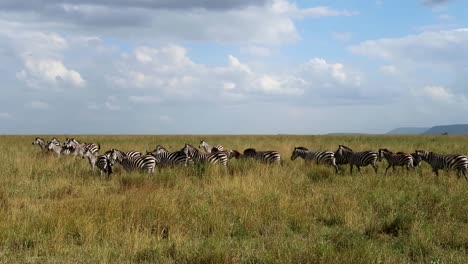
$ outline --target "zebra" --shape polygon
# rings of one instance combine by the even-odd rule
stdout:
[[[84,143],[84,147],[85,153],[88,149],[91,153],[96,154],[100,149],[100,144],[92,143]],[[83,154],[84,156],[84,153]]]
[[[59,157],[62,154],[66,155],[70,154],[73,150],[73,148],[66,147],[62,145],[56,143],[52,141],[47,141],[47,143],[46,147],[48,151],[52,151],[56,153]]]
[[[151,155],[155,157],[157,165],[162,167],[167,166],[177,166],[181,165],[186,166],[190,159],[188,155],[183,151],[181,150],[174,152],[170,152],[166,149],[160,145],[158,145],[155,150],[151,151],[147,151],[146,155]]]
[[[125,170],[125,171],[129,172],[135,170],[142,170],[146,171],[151,174],[155,172],[154,171],[156,164],[156,158],[151,155],[143,155],[141,156],[124,156],[120,163]]]
[[[407,170],[410,168],[415,168],[414,165],[413,156],[410,154],[408,154],[401,152],[394,154],[390,151],[387,149],[379,149],[378,154],[378,161],[380,161],[384,158],[386,159],[388,163],[388,167],[386,168],[385,175],[387,175],[388,170],[391,166],[394,172],[395,170],[395,166],[406,166]]]
[[[275,163],[280,164],[281,162],[281,156],[279,152],[277,151],[257,151],[257,150],[253,148],[249,148],[244,150],[242,157],[245,158],[250,158],[266,163]]]
[[[204,148],[205,152],[208,153],[213,153],[211,152],[215,149],[218,151],[224,151],[224,147],[221,145],[212,146],[207,143],[207,142],[202,139],[200,142],[199,147],[200,148]]]
[[[201,163],[218,164],[222,164],[223,166],[227,166],[228,157],[225,152],[207,153],[202,153],[199,151],[194,147],[186,143],[183,149],[182,147],[182,151],[194,162],[199,164]]]
[[[222,151],[220,150],[216,147],[212,147],[211,152],[212,153],[223,152],[227,155],[229,160],[233,158],[239,159],[241,156],[241,154],[236,150],[224,150]]]
[[[438,169],[444,169],[448,171],[450,169],[457,169],[457,176],[460,178],[462,175],[468,180],[466,173],[468,170],[468,157],[464,155],[454,154],[437,154],[432,152],[421,150],[415,150],[416,154],[421,157],[422,160],[426,162],[431,166],[434,173],[438,176]]]
[[[414,152],[410,154],[412,156],[413,160],[413,166],[415,169],[419,167],[420,167],[421,162],[422,160],[421,156]],[[395,154],[406,154],[403,152],[398,152]]]
[[[366,166],[371,165],[376,173],[378,168],[377,163],[378,154],[372,151],[355,152],[351,149],[343,145],[339,145],[339,146],[336,152],[336,156],[340,158],[340,162],[346,162],[350,164],[350,172],[352,175],[353,166],[356,166],[360,174],[362,175],[360,168],[362,166]]]
[[[101,176],[103,172],[107,174],[108,178],[112,172],[112,166],[113,166],[116,159],[117,159],[116,152],[109,152],[109,151],[101,155],[97,156],[89,149],[87,149],[84,154],[82,158],[84,159],[86,157],[93,170],[94,170],[95,165],[100,170]]]
[[[138,151],[129,151],[125,152],[115,149],[111,149],[107,151],[103,154],[110,154],[115,153],[115,157],[114,161],[121,163],[124,158],[129,157],[138,157],[142,155],[142,153]]]
[[[70,153],[76,156],[77,155],[83,157],[84,152],[86,151],[85,148],[85,144],[80,142],[74,138],[66,138],[65,142],[63,143],[63,147],[70,148],[74,150]]]
[[[32,145],[38,145],[41,149],[42,150],[47,150],[46,146],[48,145],[46,141],[43,139],[39,137],[36,137],[34,141],[33,140]]]
[[[302,158],[306,161],[314,161],[317,163],[315,164],[323,163],[328,164],[334,167],[337,173],[339,172],[339,168],[336,164],[335,155],[333,151],[321,151],[317,152],[311,151],[304,147],[295,147],[293,151],[291,156],[291,160],[294,161],[297,157],[301,157]]]

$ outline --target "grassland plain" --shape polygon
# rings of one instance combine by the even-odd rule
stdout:
[[[224,168],[195,166],[175,169],[163,169],[152,175],[141,173],[124,173],[117,164],[115,173],[109,181],[91,170],[86,160],[69,156],[60,157],[39,151],[39,147],[30,145],[35,136],[0,136],[0,261],[4,263],[377,263],[468,263],[468,181],[457,178],[454,172],[435,177],[426,163],[418,173],[401,170],[383,177],[383,162],[377,175],[369,167],[363,170],[364,175],[350,175],[348,166],[344,175],[336,175],[331,168],[288,159],[294,146],[303,146],[316,150],[335,150],[338,144],[344,144],[356,150],[386,148],[405,151],[424,149],[445,153],[468,153],[468,137],[456,136],[239,136],[107,136],[75,135],[80,140],[100,143],[103,151],[112,147],[124,150],[151,150],[159,143],[170,149],[179,149],[186,143],[197,145],[202,137],[209,142],[240,150],[253,146],[260,150],[279,150],[285,160],[282,166],[270,166],[233,160],[227,172]],[[56,136],[62,141],[66,136]]]

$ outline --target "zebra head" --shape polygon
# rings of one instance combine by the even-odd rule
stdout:
[[[200,152],[195,148],[189,144],[185,144],[184,148],[182,150],[185,154],[186,155],[191,158],[195,156],[195,155]]]
[[[228,157],[229,159],[234,158],[238,159],[241,158],[241,154],[236,150],[230,150],[229,153]]]
[[[212,151],[212,146],[208,144],[205,140],[201,139],[203,140],[200,141],[199,148],[204,148],[207,153],[211,153]]]
[[[38,137],[36,137],[34,141],[33,140],[32,145],[38,145],[42,146],[40,145],[45,145],[46,143],[42,138]]]
[[[308,149],[304,147],[295,147],[293,151],[291,156],[291,160],[293,161],[297,158],[302,156],[306,150],[307,152],[308,150]]]
[[[115,162],[118,158],[117,155],[118,157],[118,155],[116,150],[113,149],[109,152],[107,152],[106,157],[107,160],[110,166],[113,166]]]
[[[382,160],[384,157],[392,154],[392,152],[387,149],[379,149],[378,152],[378,160],[379,162],[382,161]]]
[[[85,150],[82,156],[81,156],[83,160],[85,158],[94,156],[94,155],[89,148],[85,148]]]
[[[157,155],[161,153],[169,152],[168,150],[161,145],[157,145],[155,149],[155,150],[152,151],[156,153],[154,154]]]
[[[419,157],[419,159],[426,161],[428,160],[430,155],[433,153],[428,151],[422,150],[415,150],[415,154]]]

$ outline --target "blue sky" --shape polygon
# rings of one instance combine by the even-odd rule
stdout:
[[[7,134],[129,134],[278,134],[321,134],[337,132],[384,133],[396,127],[411,126],[429,127],[436,125],[468,122],[468,91],[468,2],[457,0],[368,1],[210,0],[203,1],[173,0],[136,1],[124,0],[52,0],[26,1],[6,0],[0,2],[0,80],[2,84],[0,102],[0,133]]]

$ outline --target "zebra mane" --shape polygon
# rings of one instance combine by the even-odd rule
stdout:
[[[308,151],[308,148],[302,147],[295,147],[295,151],[296,150]]]
[[[155,149],[154,151],[153,149],[153,152],[158,150],[162,150],[168,152],[169,152],[166,148],[161,145],[158,144]]]
[[[188,148],[190,151],[190,149],[197,153],[200,151],[191,145],[186,143],[184,148]]]
[[[353,150],[352,149],[348,147],[343,145],[339,145],[339,148],[341,148],[346,151],[350,151],[353,152]]]

